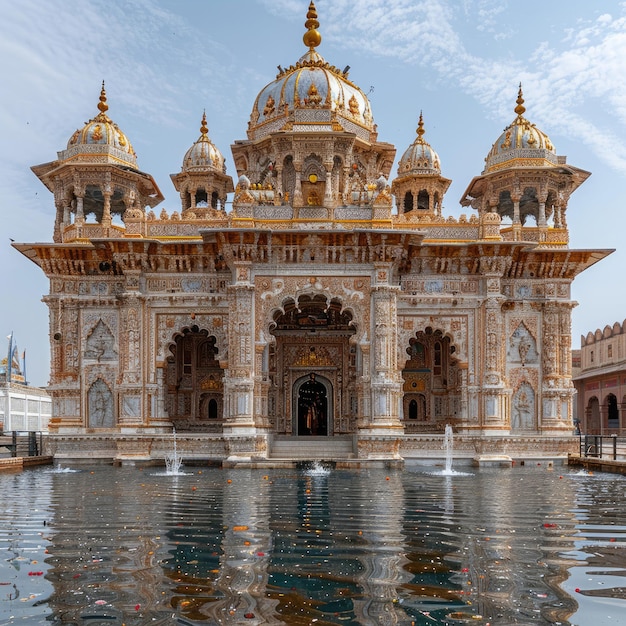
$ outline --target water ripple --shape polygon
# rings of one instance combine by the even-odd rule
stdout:
[[[411,469],[389,472],[374,470],[273,471],[204,469],[173,476],[131,468],[96,467],[72,471],[31,470],[0,477],[4,503],[0,514],[0,622],[62,624],[351,624],[547,624],[555,622],[601,626],[606,609],[617,615],[625,609],[626,479],[529,466],[444,475]]]

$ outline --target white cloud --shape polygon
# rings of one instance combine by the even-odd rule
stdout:
[[[359,49],[384,57],[393,57],[428,72],[435,72],[435,80],[457,84],[499,119],[512,117],[514,102],[513,92],[520,80],[523,84],[531,120],[583,142],[614,169],[626,174],[626,153],[622,147],[626,108],[626,28],[625,4],[621,4],[615,15],[604,12],[594,19],[580,22],[549,41],[533,40],[533,32],[525,32],[521,42],[530,49],[528,54],[517,40],[518,48],[512,45],[506,58],[469,53],[468,29],[460,31],[454,21],[456,4],[450,0],[433,0],[429,2],[416,2],[409,0],[363,0],[357,3],[346,0],[335,0],[328,6],[324,5],[324,33],[346,48]],[[477,27],[507,37],[507,4],[488,0],[463,3],[466,21],[475,23]],[[590,102],[594,103],[594,114],[585,105]]]

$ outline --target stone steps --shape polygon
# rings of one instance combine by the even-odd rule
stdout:
[[[307,436],[305,437],[276,437],[272,442],[269,456],[273,459],[316,460],[342,460],[355,458],[353,436],[337,436],[321,437]]]

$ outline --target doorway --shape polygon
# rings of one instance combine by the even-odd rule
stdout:
[[[329,436],[329,400],[328,381],[322,377],[318,377],[315,373],[310,373],[307,377],[297,381],[294,390],[296,413],[296,436]]]

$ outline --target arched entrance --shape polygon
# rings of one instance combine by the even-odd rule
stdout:
[[[615,430],[619,428],[619,412],[617,400],[616,396],[613,394],[609,394],[605,400],[606,406],[607,424],[608,430]]]
[[[217,358],[218,350],[216,337],[210,335],[206,329],[200,329],[196,324],[176,334],[170,347],[171,354],[167,357],[166,376],[165,405],[170,419],[177,431],[196,431],[215,432],[221,430],[223,422],[223,371]]]
[[[448,336],[440,330],[428,327],[417,332],[410,339],[406,352],[408,356],[402,374],[404,380],[403,389],[403,422],[407,432],[439,432],[444,430],[446,424],[455,424],[460,403],[460,391],[458,387],[458,370],[457,361],[454,357],[455,347]]]
[[[344,310],[341,300],[318,293],[310,293],[283,300],[282,309],[275,312],[270,330],[275,339],[268,347],[267,356],[268,378],[271,382],[268,394],[268,418],[276,434],[296,436],[330,436],[355,432],[357,417],[357,347],[352,340],[355,332],[350,311]]]
[[[586,425],[585,432],[589,434],[601,434],[600,404],[598,399],[596,396],[592,396],[589,400],[585,411]]]
[[[332,417],[332,411],[328,411],[332,405],[332,389],[328,380],[321,377],[317,377],[315,373],[311,373],[308,377],[298,380],[294,386],[294,400],[293,404],[295,411],[294,433],[298,436],[327,436],[331,430],[328,419]]]

